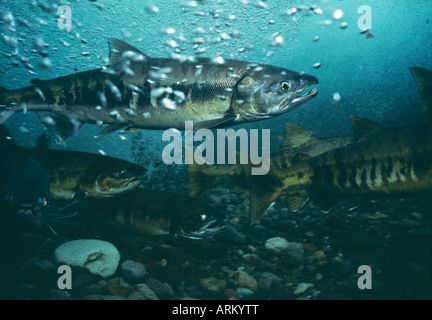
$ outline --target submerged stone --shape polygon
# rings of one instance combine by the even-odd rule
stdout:
[[[57,262],[63,263],[72,266],[77,266],[87,268],[92,273],[101,276],[105,278],[111,276],[116,272],[120,259],[120,254],[116,247],[110,243],[102,240],[84,239],[67,242],[61,245],[55,250],[54,254]]]

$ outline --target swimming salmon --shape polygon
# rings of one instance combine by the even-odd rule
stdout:
[[[120,40],[110,38],[109,42],[110,52],[110,64],[106,67],[94,70],[81,72],[66,76],[49,80],[33,80],[32,85],[21,89],[11,90],[0,88],[0,125],[16,112],[26,110],[38,112],[43,122],[56,134],[58,142],[62,142],[77,132],[83,123],[109,124],[97,136],[105,135],[120,129],[142,128],[147,129],[166,129],[171,128],[184,129],[186,120],[193,121],[196,129],[228,126],[243,122],[267,119],[293,110],[317,95],[318,90],[314,89],[304,94],[305,89],[311,85],[318,84],[318,79],[312,76],[269,65],[260,64],[221,58],[188,58],[184,57],[168,58],[150,58],[136,48]]]
[[[200,164],[195,163],[188,166],[189,183],[190,191],[189,195],[192,197],[198,197],[217,185],[232,185],[235,191],[242,198],[247,198],[249,195],[249,183],[245,171],[251,171],[246,165],[242,165],[237,158],[236,165],[210,165],[201,160]],[[281,161],[286,164],[298,153],[303,153],[311,156],[315,156],[347,144],[353,142],[354,138],[352,135],[348,135],[331,137],[316,137],[310,130],[293,123],[286,123],[284,137],[281,150],[270,153],[270,162],[272,166],[280,166]],[[236,156],[240,159],[240,152]],[[249,165],[252,162],[248,161]]]
[[[64,150],[43,149],[39,151],[35,158],[39,164],[43,167],[49,182],[50,197],[54,199],[71,200],[75,198],[78,199],[83,196],[94,197],[111,197],[135,189],[146,179],[147,169],[139,165],[120,159],[92,153]],[[27,158],[31,150],[26,148],[20,147],[15,144],[8,131],[4,126],[0,126],[0,151],[2,155],[0,162],[1,171],[3,178],[9,173],[14,164]]]
[[[211,237],[224,228],[223,220],[225,215],[220,211],[214,208],[189,197],[179,194],[162,191],[139,188],[126,194],[110,199],[89,199],[89,218],[118,227],[147,235],[158,236],[174,236],[191,239],[202,239]],[[81,212],[80,215],[84,216],[86,213]]]
[[[268,175],[260,177],[256,176],[249,176],[251,188],[251,218],[254,222],[281,193],[286,192],[291,209],[297,209],[306,202],[309,197],[324,210],[329,210],[339,198],[360,195],[388,195],[399,196],[427,194],[432,192],[432,125],[431,121],[401,127],[383,128],[368,120],[356,117],[351,117],[357,138],[355,142],[314,157],[299,153],[287,163],[280,162],[277,166],[272,166]]]

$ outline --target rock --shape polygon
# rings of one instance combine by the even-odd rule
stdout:
[[[238,295],[237,291],[236,291],[232,289],[226,289],[224,292],[225,296],[230,300],[236,300],[238,299]]]
[[[120,265],[121,272],[124,277],[128,279],[142,279],[144,278],[146,274],[146,270],[145,266],[141,263],[131,260],[126,260]]]
[[[324,252],[321,250],[317,250],[319,251],[314,252],[312,256],[312,259],[315,260],[324,260],[326,256]]]
[[[236,291],[239,299],[241,299],[253,294],[255,292],[247,288],[239,287]]]
[[[265,244],[265,248],[270,252],[273,253],[278,254],[282,252],[288,248],[289,244],[289,243],[286,239],[279,237],[275,237],[267,240]]]
[[[259,286],[260,288],[268,290],[271,286],[273,282],[282,282],[282,279],[273,273],[269,272],[264,272],[263,274],[262,272],[261,278],[259,281]]]
[[[144,283],[140,283],[131,287],[131,291],[129,293],[128,298],[132,300],[159,300],[159,299],[155,293],[148,285]]]
[[[230,226],[226,226],[220,233],[216,235],[216,238],[220,240],[230,244],[234,243],[239,244],[245,244],[246,242],[246,236],[237,231],[236,229]]]
[[[73,300],[71,296],[68,292],[64,290],[52,289],[47,299],[50,300]]]
[[[240,270],[233,272],[228,277],[239,287],[247,288],[248,289],[255,291],[258,289],[258,283],[256,279],[244,271]]]
[[[119,277],[118,278],[114,278],[107,281],[105,288],[112,294],[116,296],[120,296],[125,297],[130,293],[131,287],[123,278]]]
[[[70,266],[78,266],[86,268],[92,273],[101,276],[105,278],[113,275],[117,269],[120,259],[120,254],[116,247],[110,243],[102,240],[84,239],[67,242],[61,245],[55,250],[54,254],[57,262],[64,263]]]
[[[215,291],[219,292],[224,291],[227,285],[226,281],[222,280],[216,278],[211,276],[211,277],[204,278],[200,280],[201,284],[208,290],[211,291]]]
[[[302,262],[303,260],[303,255],[304,251],[302,243],[293,242],[289,242],[285,252],[293,261],[298,262]]]
[[[88,295],[83,298],[86,300],[130,300],[124,297],[112,295],[100,295],[97,294],[93,295]]]
[[[299,283],[296,288],[294,292],[295,296],[296,295],[303,293],[311,287],[314,285],[310,283]]]
[[[159,280],[152,278],[151,278],[146,281],[147,285],[151,288],[160,299],[171,299],[174,295],[174,291],[172,287],[168,283],[164,282],[164,283]]]

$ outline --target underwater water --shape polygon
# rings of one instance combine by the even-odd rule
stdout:
[[[210,300],[241,299],[282,300],[305,299],[432,299],[432,216],[430,210],[430,186],[427,174],[416,192],[415,184],[405,190],[403,177],[399,178],[401,187],[389,196],[355,194],[338,200],[329,212],[323,213],[317,201],[309,201],[294,213],[289,186],[280,197],[270,198],[257,223],[249,225],[249,213],[255,192],[264,194],[281,181],[272,166],[268,175],[240,178],[229,170],[202,174],[200,183],[210,188],[197,199],[189,198],[191,165],[164,163],[162,153],[169,142],[163,139],[164,129],[143,128],[130,131],[119,130],[95,139],[102,127],[88,122],[60,145],[28,102],[28,111],[15,113],[3,123],[16,146],[5,145],[2,167],[2,193],[6,192],[11,163],[17,163],[16,153],[34,154],[52,178],[60,166],[81,184],[81,189],[69,188],[70,198],[57,199],[52,192],[48,215],[73,215],[67,218],[50,220],[49,225],[54,231],[5,235],[2,248],[4,263],[2,270],[2,299],[171,299],[192,298]],[[4,1],[0,2],[0,87],[12,90],[30,86],[33,79],[48,80],[110,65],[109,38],[117,38],[131,45],[148,57],[180,60],[190,58],[233,59],[261,65],[271,65],[316,77],[319,81],[306,90],[319,89],[317,95],[294,110],[270,118],[230,125],[231,129],[261,130],[270,129],[269,143],[259,142],[259,151],[265,143],[272,153],[283,148],[286,123],[294,123],[310,130],[318,137],[338,137],[356,134],[349,116],[365,118],[383,127],[404,127],[425,122],[423,112],[427,95],[419,90],[419,80],[426,88],[431,88],[427,77],[415,80],[409,68],[416,67],[432,70],[432,8],[429,0],[410,1],[409,5],[398,1],[364,1],[219,0],[87,1]],[[59,261],[54,252],[60,245],[76,239],[97,239],[111,242],[119,250],[118,267],[110,276],[95,275],[82,266],[72,268],[72,289],[59,288],[57,266],[69,263]],[[103,195],[102,184],[86,190],[79,174],[98,180],[105,172],[118,181],[126,171],[141,182],[120,190],[122,194]],[[204,235],[198,232],[206,220],[189,233],[185,223],[176,231],[170,226],[189,213],[193,220],[222,215],[224,227]],[[134,210],[133,204],[147,209],[147,223],[131,215],[129,229],[118,229],[119,222],[104,226],[106,216],[89,217],[95,212],[111,215]],[[419,128],[396,135],[403,146],[411,144],[429,146],[429,140]],[[359,288],[360,266],[371,267],[371,289]],[[390,150],[370,139],[376,160]],[[268,240],[283,237],[284,249],[271,249]],[[35,146],[43,132],[48,132],[48,145],[39,150]],[[432,150],[413,148],[415,155],[427,158]],[[389,180],[394,167],[407,172],[393,159],[390,171],[383,180]],[[9,214],[8,203],[1,203],[3,218]],[[235,188],[239,185],[253,194],[245,196]],[[65,177],[57,186],[60,190],[67,189]],[[219,95],[213,98],[218,105],[227,101]],[[130,195],[135,187],[149,191]],[[44,101],[51,97],[41,89]],[[15,232],[5,221],[3,228]],[[414,164],[413,174],[421,175]],[[170,113],[181,112],[181,105]],[[314,147],[324,143],[314,140]]]

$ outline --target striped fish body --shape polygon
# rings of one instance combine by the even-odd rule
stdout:
[[[432,123],[422,123],[405,127],[382,129],[353,143],[302,162],[291,168],[289,174],[297,173],[284,179],[284,186],[289,191],[290,187],[302,185],[307,188],[310,194],[331,200],[333,199],[327,195],[349,196],[375,194],[394,195],[423,194],[432,192]]]
[[[289,207],[294,211],[301,207],[309,198],[325,210],[331,209],[339,197],[348,197],[360,195],[379,195],[396,196],[429,194],[432,190],[432,123],[428,122],[401,127],[389,128],[382,128],[365,119],[353,117],[353,125],[357,140],[344,146],[313,157],[300,153],[290,157],[285,161],[273,162],[268,175],[263,177],[257,176],[250,176],[251,192],[251,221],[255,221],[280,194],[286,193]]]
[[[296,154],[304,154],[313,157],[353,142],[353,136],[317,137],[309,130],[296,124],[290,123],[285,123],[285,133],[283,138],[282,149],[271,153],[270,156],[270,163],[273,170],[291,167],[296,158]],[[199,164],[195,163],[188,166],[189,175],[190,197],[197,197],[206,192],[213,187],[217,185],[232,185],[234,189],[243,199],[249,197],[249,184],[247,172],[251,172],[252,162],[249,158],[248,164],[240,164],[240,155],[238,152],[235,165],[212,165],[208,164],[202,159],[203,164]]]
[[[63,140],[73,135],[83,123],[101,123],[112,125],[103,131],[101,136],[122,128],[168,129],[173,128],[184,129],[185,121],[194,121],[195,128],[226,126],[247,121],[252,121],[270,118],[294,109],[317,94],[316,88],[303,96],[302,93],[308,86],[319,83],[315,77],[273,66],[256,64],[242,61],[204,58],[181,59],[155,58],[148,57],[137,49],[117,39],[110,39],[110,63],[108,67],[78,73],[50,80],[33,80],[31,86],[15,90],[0,89],[0,103],[3,109],[0,113],[0,124],[14,113],[23,109],[36,111],[46,119],[45,123]]]

